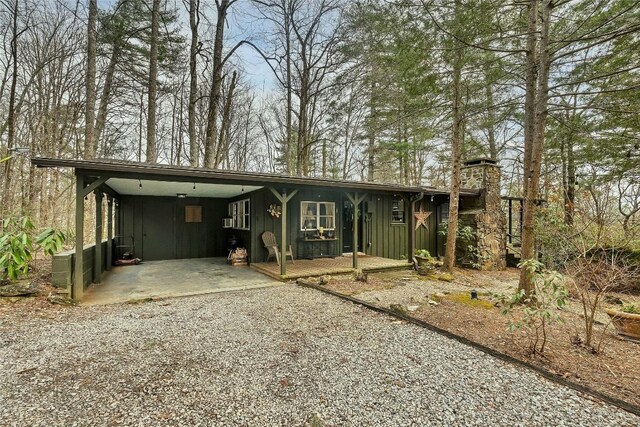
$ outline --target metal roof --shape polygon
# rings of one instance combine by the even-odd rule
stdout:
[[[394,184],[341,180],[324,178],[224,170],[172,165],[144,163],[110,159],[81,160],[40,157],[33,157],[30,162],[37,167],[50,167],[73,168],[76,174],[98,177],[116,177],[175,182],[199,182],[229,184],[254,184],[265,185],[269,184],[284,187],[291,185],[298,187],[316,187],[385,192],[399,192],[449,195],[449,190],[426,186],[409,186]],[[461,195],[478,195],[480,191],[473,189],[461,189]]]

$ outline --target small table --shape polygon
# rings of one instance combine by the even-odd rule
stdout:
[[[336,251],[336,246],[337,238],[301,238],[300,241],[302,248],[302,257],[307,259],[322,258],[334,258],[337,256]]]

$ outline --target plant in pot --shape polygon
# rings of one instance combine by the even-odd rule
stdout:
[[[414,256],[416,260],[418,266],[422,266],[427,264],[433,259],[429,251],[425,249],[419,249],[415,251],[415,255]]]
[[[619,334],[625,336],[640,340],[640,306],[630,303],[626,304],[623,304],[621,310],[609,309],[604,310],[610,317]]]

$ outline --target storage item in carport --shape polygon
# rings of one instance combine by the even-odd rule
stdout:
[[[135,257],[134,252],[135,248],[134,237],[130,235],[129,239],[126,239],[122,236],[115,236],[115,249],[116,255],[114,265],[136,265],[140,264],[142,260],[139,258]]]
[[[230,251],[228,258],[228,263],[233,266],[240,265],[248,265],[248,251],[244,248],[239,248]]]

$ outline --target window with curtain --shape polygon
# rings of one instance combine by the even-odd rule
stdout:
[[[300,230],[315,230],[321,227],[326,230],[335,230],[335,202],[330,202],[301,201],[301,205]]]

